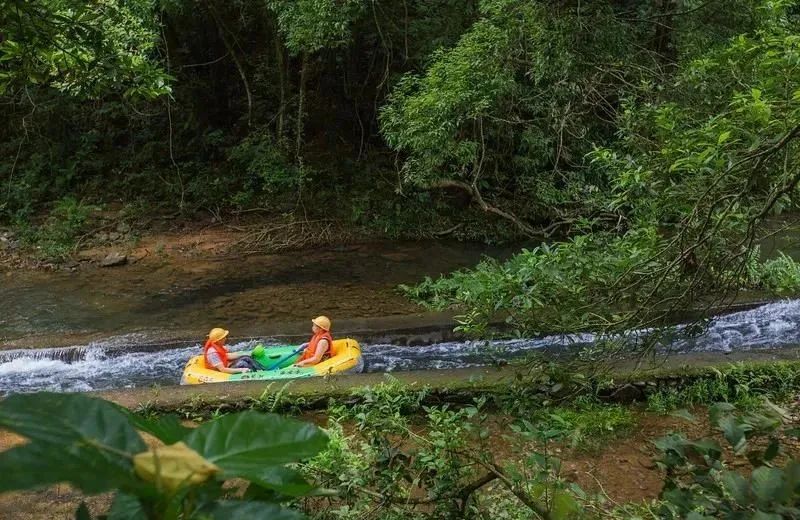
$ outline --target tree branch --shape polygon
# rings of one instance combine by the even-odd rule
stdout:
[[[527,236],[533,236],[537,234],[535,230],[530,226],[511,213],[505,211],[496,207],[486,203],[477,187],[468,184],[464,182],[450,179],[433,182],[429,187],[441,189],[454,188],[465,192],[469,194],[474,202],[485,212],[494,214],[513,223]]]

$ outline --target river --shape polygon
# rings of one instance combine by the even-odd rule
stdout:
[[[453,325],[451,316],[422,313],[395,290],[397,284],[413,282],[474,264],[484,256],[505,257],[515,249],[442,242],[364,244],[323,251],[244,257],[200,258],[180,263],[151,261],[118,269],[89,269],[72,272],[12,272],[3,277],[0,296],[5,305],[0,313],[0,394],[41,390],[78,391],[177,384],[186,359],[200,352],[200,341],[211,326],[223,326],[232,330],[233,349],[247,349],[259,342],[269,344],[299,343],[309,332],[309,318],[323,312],[334,318],[334,334],[354,337],[361,342],[367,371],[379,372],[476,367],[518,359],[535,350],[593,343],[596,338],[589,334],[496,341],[452,341],[446,333]],[[730,352],[800,345],[800,300],[786,300],[716,318],[702,335],[661,346],[676,352]]]
[[[184,364],[189,357],[200,352],[200,342],[178,343],[147,343],[145,336],[130,334],[69,348],[11,350],[0,352],[0,393],[46,390],[57,391],[80,391],[177,384]],[[518,359],[531,352],[546,348],[588,345],[596,341],[592,334],[581,334],[488,342],[484,341],[442,341],[426,345],[408,346],[365,342],[362,346],[367,371],[380,372],[461,368],[483,366]],[[800,300],[785,300],[767,304],[748,310],[724,315],[714,319],[704,333],[695,337],[678,339],[661,347],[675,354],[706,352],[740,352],[759,349],[775,349],[800,345]],[[242,350],[251,348],[260,340],[248,340],[234,343],[231,348]],[[276,342],[266,338],[259,341],[268,344]]]

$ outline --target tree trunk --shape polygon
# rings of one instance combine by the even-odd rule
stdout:
[[[304,113],[304,106],[306,91],[307,68],[308,62],[308,55],[304,52],[302,57],[302,61],[300,73],[299,90],[299,95],[298,108],[296,122],[296,158],[298,163],[302,168],[303,123]]]
[[[285,121],[284,115],[286,107],[286,87],[285,68],[284,51],[279,31],[275,26],[274,48],[276,61],[276,66],[278,70],[279,80],[279,91],[280,95],[279,108],[277,116],[276,131],[278,144],[282,142],[284,133]]]
[[[248,107],[247,120],[248,128],[251,124],[252,118],[252,111],[253,103],[251,89],[244,68],[227,36],[225,27],[212,2],[208,2],[209,9],[216,23],[219,34],[225,46],[233,61],[242,80],[246,93]]]
[[[661,0],[658,9],[658,14],[655,20],[656,27],[654,40],[654,49],[665,65],[674,65],[677,60],[677,50],[674,39],[674,14],[679,10],[682,3],[681,0]]]

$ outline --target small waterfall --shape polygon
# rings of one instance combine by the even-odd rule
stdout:
[[[73,347],[35,349],[21,349],[4,351],[0,351],[0,364],[5,364],[17,359],[24,358],[37,361],[42,360],[54,360],[69,364],[84,360],[90,347],[86,346],[75,346]]]

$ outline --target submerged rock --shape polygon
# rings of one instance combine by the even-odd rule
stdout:
[[[126,264],[128,259],[126,255],[122,253],[118,252],[112,252],[105,257],[101,262],[101,267],[111,267],[118,266]]]

